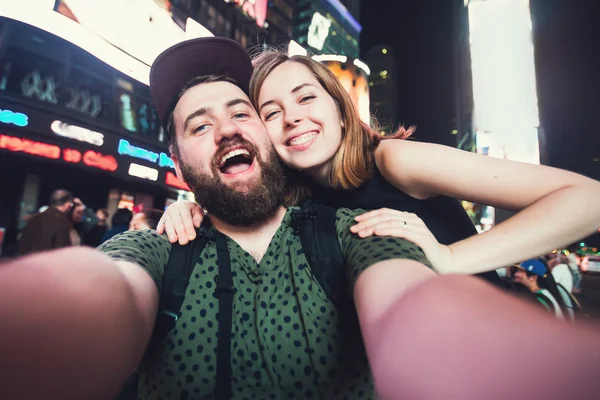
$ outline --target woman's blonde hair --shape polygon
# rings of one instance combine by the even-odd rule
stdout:
[[[268,75],[278,66],[288,61],[298,63],[307,67],[324,89],[333,99],[338,109],[343,125],[342,139],[339,149],[334,157],[329,182],[333,188],[348,189],[358,187],[371,177],[373,172],[375,163],[374,150],[382,139],[404,139],[410,136],[415,130],[414,125],[407,129],[401,126],[393,135],[380,136],[378,131],[361,121],[357,110],[349,95],[335,75],[324,65],[307,56],[298,55],[290,56],[283,52],[276,50],[265,50],[253,58],[254,71],[250,83],[250,97],[253,103],[257,106],[260,89]],[[377,126],[376,120],[373,125]]]

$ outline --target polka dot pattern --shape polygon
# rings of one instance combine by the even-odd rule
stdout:
[[[311,272],[298,237],[291,226],[291,214],[289,209],[260,263],[232,240],[228,240],[234,286],[239,290],[234,297],[231,359],[233,399],[375,399],[374,390],[365,352],[356,320],[349,322],[340,317]],[[216,352],[218,321],[218,300],[215,295],[217,272],[216,245],[211,241],[203,251],[193,272],[176,326],[164,339],[155,363],[141,365],[139,399],[211,399],[216,377]],[[402,239],[385,240],[361,239],[350,233],[349,228],[354,224],[353,217],[363,212],[339,209],[336,222],[339,242],[347,262],[349,276],[352,284],[361,272],[375,262],[393,258],[410,258],[426,262],[423,253],[414,245]],[[163,272],[168,260],[170,245],[166,239],[150,231],[123,233],[99,248],[114,259],[133,261],[143,266],[153,278],[160,290]]]

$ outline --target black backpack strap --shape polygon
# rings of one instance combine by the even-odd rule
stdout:
[[[172,244],[169,260],[164,272],[163,279],[163,288],[159,302],[159,310],[149,348],[154,349],[161,343],[166,336],[174,327],[178,318],[188,284],[196,263],[208,240],[207,234],[210,224],[206,217],[201,227],[197,231],[197,235],[196,239],[183,246],[178,243]]]
[[[301,241],[304,252],[313,274],[327,295],[329,299],[337,305],[346,304],[349,299],[348,290],[346,286],[347,279],[345,273],[345,261],[338,240],[336,225],[336,209],[315,203],[305,203],[300,210],[295,211],[292,217],[292,224]]]
[[[231,386],[232,370],[231,365],[231,344],[233,301],[233,296],[237,290],[233,286],[230,257],[227,242],[227,238],[222,234],[216,231],[216,237],[218,272],[216,291],[216,295],[219,300],[219,314],[218,329],[217,352],[217,370],[214,394],[216,400],[226,400],[230,399],[232,395]]]

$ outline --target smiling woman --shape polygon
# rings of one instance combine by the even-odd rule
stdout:
[[[357,109],[337,77],[324,65],[306,56],[291,56],[275,51],[267,51],[258,55],[253,61],[255,69],[250,82],[250,96],[267,128],[270,137],[279,155],[286,164],[304,171],[322,185],[345,189],[355,188],[362,184],[371,176],[375,163],[373,151],[380,139],[375,130],[361,121]],[[400,127],[395,133],[387,138],[405,139],[415,131],[414,127],[407,128]]]

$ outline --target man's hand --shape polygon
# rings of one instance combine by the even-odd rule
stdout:
[[[147,272],[140,267],[130,263],[117,264],[98,251],[79,247],[40,253],[10,261],[0,265],[0,313],[2,320],[0,327],[0,374],[3,378],[0,387],[0,399],[104,399],[113,397],[138,364],[151,334],[158,305],[158,290]]]

